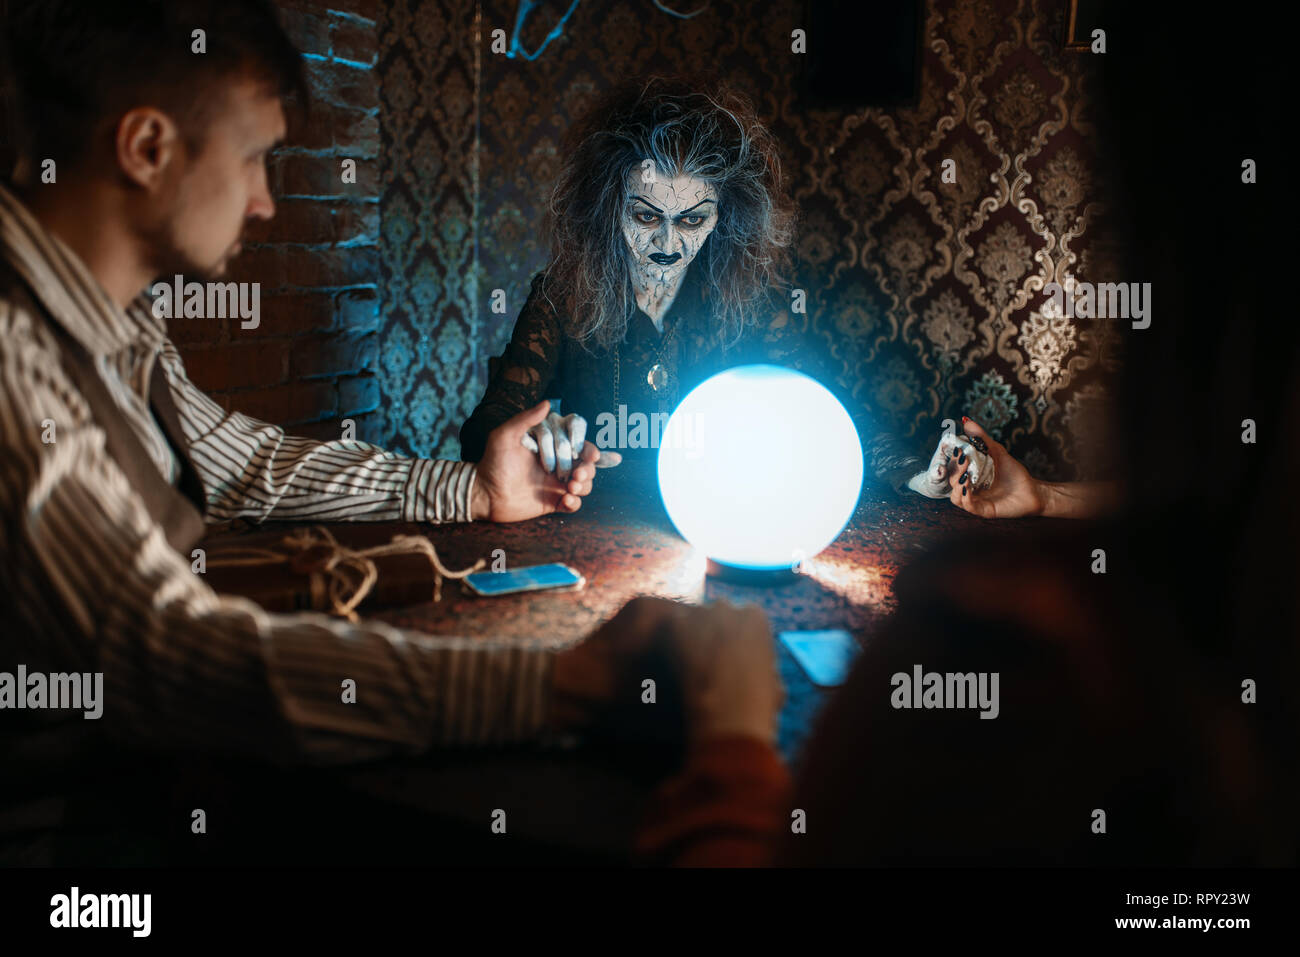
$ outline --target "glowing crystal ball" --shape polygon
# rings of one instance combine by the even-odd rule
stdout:
[[[772,365],[746,365],[720,372],[693,389],[670,417],[661,439],[658,466],[660,489],[667,512],[682,537],[715,561],[746,569],[787,569],[825,549],[843,530],[857,502],[864,474],[860,441],[848,413],[830,391],[815,380],[796,371]]]

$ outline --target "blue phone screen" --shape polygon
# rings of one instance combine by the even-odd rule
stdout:
[[[466,577],[466,581],[481,593],[495,595],[519,591],[571,586],[580,583],[581,577],[563,564],[554,563],[543,565],[519,568],[500,572],[479,572]]]
[[[782,632],[779,637],[814,684],[823,687],[836,687],[844,682],[850,670],[858,650],[856,642],[846,630],[822,630],[818,631],[792,631]]]

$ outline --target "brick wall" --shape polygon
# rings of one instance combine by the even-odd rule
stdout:
[[[278,4],[285,27],[304,57],[311,91],[311,116],[291,125],[287,143],[270,162],[270,187],[277,206],[273,220],[249,227],[242,254],[232,264],[230,280],[261,283],[261,320],[258,329],[241,329],[239,319],[188,324],[180,319],[170,325],[193,381],[223,405],[316,438],[338,437],[344,417],[356,420],[357,437],[363,437],[366,414],[378,407],[379,391],[374,377],[379,345],[378,254],[379,215],[378,194],[379,108],[377,72],[379,0],[283,0]],[[344,159],[356,160],[356,183],[342,182]]]

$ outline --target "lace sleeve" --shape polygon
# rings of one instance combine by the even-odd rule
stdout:
[[[483,397],[460,431],[463,461],[478,461],[482,457],[488,434],[503,422],[546,398],[558,365],[562,346],[562,324],[552,304],[542,291],[542,273],[533,278],[529,296],[516,322],[511,339],[492,375]]]

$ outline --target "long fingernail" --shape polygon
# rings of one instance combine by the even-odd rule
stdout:
[[[965,496],[968,494],[969,490],[969,486],[963,486],[962,495]]]
[[[970,473],[966,472],[961,475],[960,482],[961,484],[965,484],[969,478],[969,474]]]

